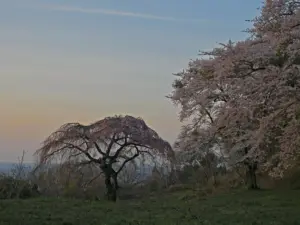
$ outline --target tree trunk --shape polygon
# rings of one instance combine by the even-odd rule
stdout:
[[[106,196],[107,194],[107,198],[109,201],[113,201],[116,202],[117,198],[117,191],[114,185],[112,184],[111,179],[111,175],[106,175],[105,178],[105,183],[107,191]]]
[[[213,173],[212,176],[213,180],[213,184],[215,188],[216,186],[217,188],[218,184],[215,173]]]
[[[117,173],[114,172],[114,174],[112,176],[114,184],[115,189],[118,190],[119,188],[118,180],[117,177]]]
[[[253,190],[255,189],[259,189],[257,182],[256,171],[256,166],[254,164],[250,164],[249,166],[248,164],[248,173],[247,171],[248,177],[248,188]]]
[[[113,170],[112,165],[113,164],[106,164],[105,161],[102,161],[100,167],[103,172],[105,176],[106,194],[106,196],[109,201],[113,201],[116,202],[117,198],[117,188],[118,190],[117,176],[116,172]],[[113,179],[113,183],[112,181]]]
[[[259,189],[258,185],[257,184],[256,169],[257,171],[257,162],[254,160],[248,160],[244,162],[247,167],[248,171],[247,172],[248,188],[253,190],[255,189]],[[245,155],[249,154],[248,153],[249,147],[250,146],[246,147],[245,146],[244,151]]]

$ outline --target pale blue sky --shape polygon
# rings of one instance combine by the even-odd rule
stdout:
[[[32,153],[46,136],[63,123],[76,121],[87,123],[115,114],[129,114],[143,117],[159,134],[172,143],[178,134],[180,125],[177,118],[176,109],[165,96],[171,91],[172,73],[177,72],[186,67],[189,59],[196,58],[199,49],[210,49],[218,43],[230,39],[237,40],[246,37],[241,31],[250,25],[244,20],[253,18],[258,12],[256,8],[262,3],[258,0],[150,0],[38,0],[0,0],[0,81],[0,161],[15,161],[23,149],[28,151],[26,159],[31,160]]]

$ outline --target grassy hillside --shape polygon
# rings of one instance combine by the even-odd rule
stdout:
[[[190,196],[186,194],[175,194],[168,196],[140,201],[123,201],[115,204],[105,202],[73,200],[71,199],[42,199],[20,200],[6,200],[0,202],[0,224],[17,224],[40,225],[44,224],[63,225],[69,225],[76,224],[80,225],[91,224],[111,225],[142,224],[160,224],[164,225],[173,224],[204,224],[208,225],[213,224],[247,225],[260,224],[287,224],[291,225],[296,224],[300,224],[300,191],[279,192],[269,191],[259,191],[257,192],[247,192],[235,193],[200,199],[195,196]]]

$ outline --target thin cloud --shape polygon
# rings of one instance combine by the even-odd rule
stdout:
[[[53,6],[44,6],[38,7],[45,9],[55,11],[73,12],[75,13],[96,14],[127,17],[132,17],[151,20],[157,20],[179,22],[204,22],[207,20],[195,19],[188,19],[171,17],[154,15],[150,14],[139,13],[124,11],[120,11],[107,9],[99,8],[86,8],[69,6],[57,5]]]

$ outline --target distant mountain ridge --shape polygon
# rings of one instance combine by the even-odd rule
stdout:
[[[19,163],[7,162],[0,162],[0,173],[4,173],[6,174],[11,172]],[[34,167],[34,163],[23,163],[24,166],[27,171],[28,169],[28,171]]]
[[[6,162],[0,162],[0,174],[2,173],[6,174],[10,174],[14,168],[16,168],[19,164],[20,163]],[[149,165],[144,165],[143,167],[139,168],[138,167],[136,172],[141,176],[141,179],[148,177],[152,172],[153,166]],[[23,163],[22,165],[24,166],[25,172],[30,172],[33,168],[36,165],[33,163]]]

